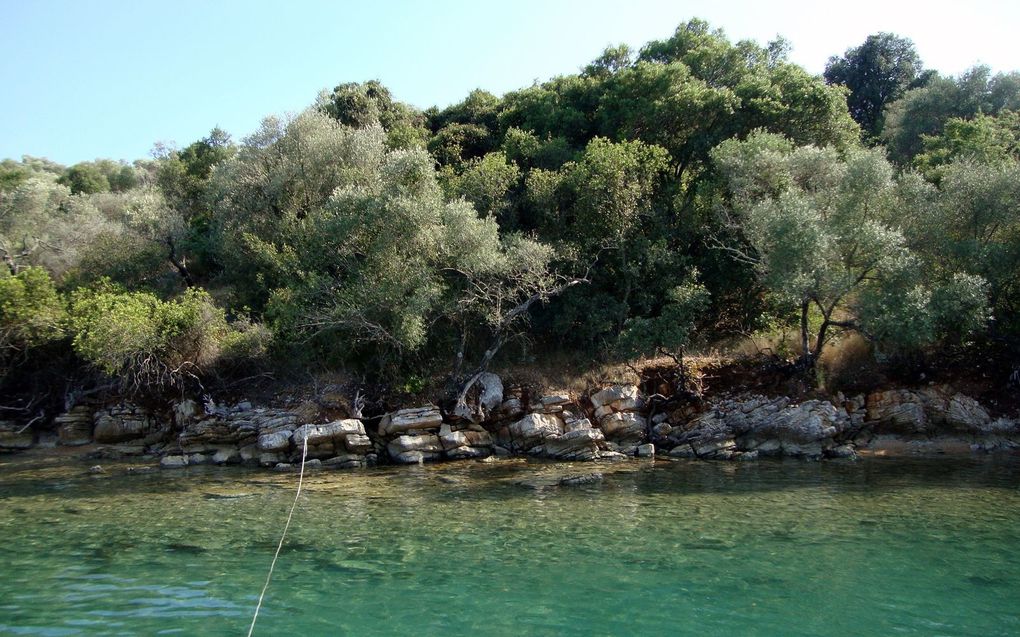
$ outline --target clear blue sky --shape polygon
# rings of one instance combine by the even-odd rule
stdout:
[[[413,2],[207,1],[0,0],[0,158],[34,154],[68,164],[98,157],[130,160],[147,157],[155,141],[188,144],[218,125],[239,139],[252,132],[264,115],[299,110],[311,103],[319,91],[341,82],[380,79],[401,100],[423,107],[456,103],[475,87],[498,94],[580,68],[610,44],[642,45],[647,40],[668,37],[679,23],[698,16],[725,30],[732,40],[748,38],[764,43],[781,34],[793,44],[792,59],[819,74],[829,56],[861,43],[868,34],[886,30],[913,39],[927,66],[954,75],[980,61],[999,71],[1019,69],[1020,2],[1015,0],[956,2],[857,1],[850,3],[771,1],[557,0],[499,2],[444,0]]]

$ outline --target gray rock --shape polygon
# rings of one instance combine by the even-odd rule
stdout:
[[[490,447],[483,447],[461,446],[446,451],[446,457],[453,460],[472,459],[485,458],[493,454]]]
[[[289,450],[292,436],[291,431],[278,431],[280,432],[262,434],[258,438],[257,445],[259,450],[265,452],[280,452]]]
[[[164,456],[160,461],[160,467],[165,469],[186,467],[188,464],[188,457],[181,455],[170,455],[168,456]]]
[[[96,415],[93,436],[96,442],[106,444],[124,442],[143,437],[149,432],[150,420],[145,414],[132,414],[128,415],[114,414],[110,412],[102,412]]]
[[[551,435],[545,438],[543,443],[544,455],[552,458],[563,459],[593,459],[599,450],[599,443],[605,440],[602,432],[597,429],[588,429],[580,429],[568,432],[561,435]]]
[[[444,449],[450,450],[461,447],[491,447],[493,443],[491,436],[488,432],[470,430],[454,431],[447,425],[443,425],[440,430],[439,437]]]
[[[650,443],[639,445],[637,448],[636,453],[637,457],[654,457],[655,453],[655,445]]]
[[[367,435],[354,434],[350,434],[346,436],[345,435],[344,446],[349,452],[363,454],[373,450],[373,443]]]
[[[673,428],[669,423],[665,422],[660,422],[652,427],[652,431],[653,435],[658,438],[665,438],[669,437],[673,430]]]
[[[478,382],[482,389],[479,399],[479,402],[486,415],[492,413],[498,409],[503,402],[503,395],[504,389],[503,384],[499,376],[495,374],[486,372],[479,376]]]
[[[392,458],[411,452],[421,452],[438,456],[443,448],[438,436],[434,434],[425,434],[423,435],[401,435],[390,441],[387,446],[387,450]]]
[[[212,461],[216,464],[234,464],[242,462],[242,457],[240,451],[236,448],[228,447],[226,448],[222,448],[217,450],[212,457]]]
[[[73,408],[69,411],[56,417],[53,421],[58,428],[59,444],[67,446],[79,446],[91,443],[94,425],[93,412],[88,406],[81,405]]]
[[[617,385],[605,389],[591,396],[590,399],[592,403],[596,408],[607,406],[617,402],[629,404],[639,398],[639,391],[637,386],[633,385]]]
[[[360,420],[352,419],[343,419],[324,424],[307,424],[297,428],[293,435],[295,446],[301,446],[307,437],[308,446],[317,446],[328,444],[343,443],[346,436],[351,435],[365,436],[366,432],[363,424]]]
[[[600,473],[588,473],[586,474],[573,475],[561,477],[558,483],[559,485],[566,486],[576,486],[600,483],[603,479],[603,475]]]
[[[826,451],[826,455],[833,458],[850,459],[855,459],[857,456],[856,452],[853,446],[849,444],[844,444],[832,448]]]
[[[400,410],[387,415],[380,421],[379,430],[380,434],[387,437],[411,431],[422,430],[437,430],[442,423],[442,415],[437,407],[430,405],[424,407]]]
[[[915,434],[924,433],[927,427],[927,419],[921,399],[916,395],[908,391],[895,390],[891,391],[873,393],[867,397],[867,421],[878,423],[887,430],[908,434]]]
[[[266,467],[273,466],[287,459],[284,453],[264,452],[259,454],[258,461],[261,466]]]
[[[539,444],[547,437],[561,435],[564,430],[564,423],[557,415],[550,414],[531,413],[510,425],[509,431],[515,445],[521,449],[526,450]]]
[[[185,399],[176,403],[173,408],[175,420],[177,424],[183,426],[191,423],[199,419],[204,413],[203,407],[195,401],[190,399]]]
[[[668,454],[670,457],[679,458],[692,459],[698,457],[691,445],[687,444],[680,444],[670,450]]]
[[[522,401],[518,398],[511,398],[504,401],[500,407],[499,412],[502,415],[509,418],[514,418],[524,414],[524,407]]]
[[[646,439],[647,422],[645,418],[635,413],[613,413],[600,420],[600,427],[608,439],[616,441],[637,441]]]
[[[421,464],[427,461],[434,461],[440,459],[441,455],[435,452],[429,452],[413,450],[391,455],[391,459],[398,464]]]

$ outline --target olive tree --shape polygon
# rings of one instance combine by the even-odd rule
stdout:
[[[717,243],[717,247],[756,267],[765,286],[784,305],[796,311],[799,318],[802,366],[813,367],[834,329],[854,329],[890,345],[915,347],[938,339],[948,323],[955,320],[973,325],[972,318],[983,311],[984,303],[973,304],[983,293],[981,277],[944,277],[945,285],[927,273],[893,220],[914,213],[897,186],[892,169],[879,150],[852,150],[842,156],[832,149],[793,146],[787,139],[759,132],[744,141],[730,140],[712,152],[720,172],[728,179],[731,195],[725,212],[742,228],[745,245]],[[816,327],[812,326],[813,312],[817,317]]]

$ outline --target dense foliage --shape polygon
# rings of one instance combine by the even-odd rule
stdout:
[[[678,359],[694,344],[786,325],[801,334],[795,354],[810,369],[827,343],[852,330],[868,338],[876,357],[916,356],[994,340],[1009,357],[1020,340],[1020,73],[993,75],[981,66],[953,79],[925,70],[910,41],[884,32],[830,60],[823,79],[787,61],[785,43],[732,42],[700,20],[638,50],[612,46],[583,70],[498,96],[477,89],[456,105],[422,111],[400,102],[378,81],[339,84],[297,115],[270,118],[238,144],[219,128],[182,149],[158,147],[153,161],[80,163],[67,168],[33,157],[0,162],[0,372],[13,384],[17,365],[59,350],[131,391],[150,395],[194,391],[223,367],[258,356],[388,380],[441,376],[460,388],[499,357],[511,362],[553,351],[591,360],[666,353]]]

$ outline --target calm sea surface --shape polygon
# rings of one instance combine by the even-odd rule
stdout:
[[[310,474],[255,631],[255,635],[974,635],[1020,635],[1020,458],[934,459],[870,459],[853,462],[631,462],[606,466],[515,462],[475,463]],[[297,475],[229,468],[194,468],[182,471],[129,471],[130,465],[104,462],[105,474],[89,474],[88,464],[39,456],[4,456],[0,458],[0,635],[245,635],[297,485]],[[602,482],[578,487],[555,487],[560,476],[602,470]]]

